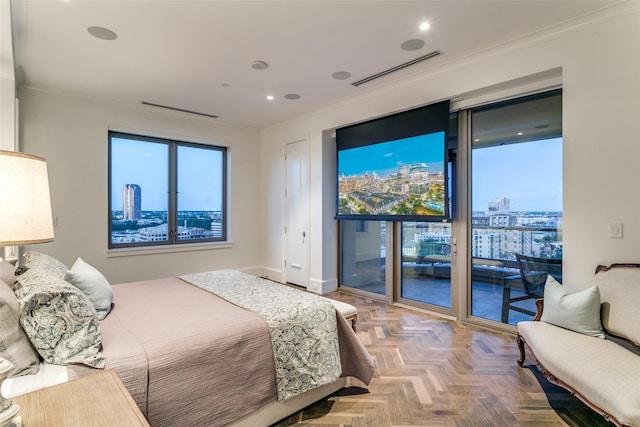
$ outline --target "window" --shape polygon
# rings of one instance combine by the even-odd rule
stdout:
[[[226,241],[226,148],[109,131],[109,248],[167,245],[202,242]]]
[[[527,255],[541,258],[562,259],[563,246],[562,217],[562,90],[553,90],[499,102],[461,109],[450,115],[448,154],[449,199],[452,222],[416,222],[408,221],[386,222],[368,221],[370,236],[361,236],[354,221],[340,221],[340,286],[367,297],[382,299],[484,323],[490,321],[513,325],[522,320],[530,320],[535,309],[535,299],[526,297],[520,279],[517,255]],[[375,232],[378,223],[384,228],[384,235]],[[463,264],[458,257],[462,252],[469,261]]]
[[[471,109],[471,194],[472,214],[470,254],[473,260],[472,277],[471,315],[514,325],[523,320],[530,320],[535,312],[535,298],[528,296],[521,282],[517,256],[521,255],[552,259],[562,259],[563,238],[562,233],[563,212],[562,197],[562,92],[558,90]],[[506,298],[521,300],[514,304],[507,304]]]

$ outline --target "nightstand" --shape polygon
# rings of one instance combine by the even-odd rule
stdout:
[[[123,426],[132,427],[149,425],[131,396],[113,370],[105,370],[60,384],[42,389],[12,398],[20,407],[18,415],[22,417],[22,427],[69,427],[82,426],[103,427]]]

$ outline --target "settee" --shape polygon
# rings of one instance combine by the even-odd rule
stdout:
[[[614,424],[620,426],[640,426],[640,264],[614,264],[609,267],[599,266],[590,287],[578,292],[571,292],[551,278],[547,279],[544,298],[537,301],[538,312],[533,321],[518,322],[517,342],[520,350],[519,367],[525,364],[525,343],[534,355],[539,370],[549,381],[566,389]]]

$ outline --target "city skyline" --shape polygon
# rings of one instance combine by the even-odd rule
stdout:
[[[359,176],[376,173],[381,178],[386,178],[391,174],[396,173],[401,166],[421,163],[425,163],[432,173],[444,172],[444,132],[438,132],[432,134],[422,135],[391,141],[383,142],[338,151],[338,176]],[[365,154],[367,159],[362,159]]]

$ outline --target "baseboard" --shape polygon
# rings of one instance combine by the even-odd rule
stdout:
[[[311,278],[309,282],[309,287],[306,289],[309,291],[320,294],[325,294],[334,291],[336,291],[338,287],[338,283],[337,279],[322,280]]]
[[[265,278],[271,280],[278,282],[283,282],[283,275],[281,270],[271,268],[263,266],[252,266],[254,267],[249,267],[238,269],[239,271],[259,277]]]
[[[238,270],[245,273],[282,283],[284,279],[282,270],[272,268],[264,266],[254,266],[252,267],[239,268]],[[325,294],[331,292],[336,291],[338,287],[338,282],[336,278],[325,280],[310,278],[307,290],[319,294]]]

